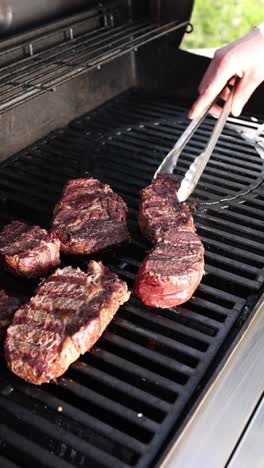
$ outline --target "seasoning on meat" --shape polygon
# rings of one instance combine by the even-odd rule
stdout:
[[[10,296],[3,290],[0,290],[0,340],[1,342],[5,334],[5,331],[12,321],[15,311],[20,307],[21,303],[20,299],[16,297]]]
[[[54,211],[53,230],[59,238],[61,242],[61,248],[64,253],[71,254],[92,254],[123,243],[130,238],[127,226],[127,206],[121,197],[113,192],[109,185],[103,184],[98,180],[91,178],[77,179],[69,181],[66,185],[63,192],[62,198],[56,206]]]
[[[80,355],[89,350],[99,338],[116,313],[120,306],[128,300],[130,296],[126,283],[118,278],[116,274],[112,272],[100,262],[90,261],[87,275],[79,269],[69,267],[59,269],[41,284],[28,304],[22,307],[16,312],[12,325],[8,328],[5,346],[5,353],[8,366],[16,375],[34,384],[41,384],[52,380],[62,375],[72,363],[78,359]]]
[[[1,261],[10,272],[16,275],[31,278],[38,278],[44,276],[53,268],[57,267],[60,262],[60,242],[54,234],[49,234],[46,230],[36,226],[31,226],[19,221],[15,221],[5,227],[0,233],[0,257]]]
[[[204,248],[199,238],[195,232],[195,226],[188,205],[179,203],[177,197],[178,180],[176,176],[170,175],[160,175],[153,183],[141,192],[141,204],[139,214],[139,224],[144,235],[154,243],[153,249],[148,253],[140,267],[137,275],[134,288],[137,295],[146,305],[163,308],[174,307],[183,303],[190,299],[200,282],[204,272]]]

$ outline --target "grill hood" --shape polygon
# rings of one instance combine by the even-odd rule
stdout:
[[[0,34],[11,35],[19,31],[26,30],[65,16],[74,13],[76,13],[88,8],[103,9],[111,5],[117,4],[132,8],[135,12],[142,13],[143,9],[147,13],[152,15],[155,19],[163,22],[175,19],[182,21],[190,18],[192,8],[194,0],[186,0],[179,2],[175,2],[171,0],[156,0],[140,1],[136,0],[132,2],[128,0],[122,0],[118,2],[111,1],[81,0],[0,0]]]
[[[45,0],[44,2],[40,0],[0,0],[0,34],[9,35],[19,31],[34,27],[43,23],[70,13],[77,12],[86,7],[92,2],[88,0]]]

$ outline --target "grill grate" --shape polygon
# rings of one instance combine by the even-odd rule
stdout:
[[[206,248],[206,275],[194,296],[188,303],[174,310],[157,310],[146,308],[134,297],[120,311],[91,353],[87,353],[56,383],[37,388],[17,379],[2,366],[0,381],[0,405],[1,411],[0,438],[1,466],[86,467],[145,467],[151,465],[166,442],[171,431],[179,429],[186,406],[191,404],[198,393],[201,382],[235,324],[242,322],[252,309],[262,290],[264,261],[262,229],[264,218],[263,162],[251,146],[245,143],[241,132],[257,129],[259,124],[246,119],[240,120],[230,119],[194,196],[204,201],[233,197],[232,201],[209,206],[199,205],[195,215],[199,231]],[[131,245],[104,255],[103,260],[131,285],[135,274],[149,244],[140,235],[136,221],[138,202],[138,190],[148,183],[161,159],[187,124],[185,108],[172,100],[147,95],[139,91],[132,91],[112,101],[95,112],[86,115],[8,160],[0,166],[0,221],[3,225],[10,219],[21,217],[32,222],[48,225],[53,207],[66,180],[80,174],[80,154],[83,167],[99,178],[110,183],[127,201],[130,209],[129,226],[134,239]],[[186,150],[179,167],[180,175],[200,149],[213,124],[210,117]],[[31,294],[33,286],[30,282],[20,282],[0,272],[2,285],[21,294]],[[84,265],[84,259],[71,259],[75,264]]]

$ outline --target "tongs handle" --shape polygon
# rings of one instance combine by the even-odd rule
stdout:
[[[185,201],[193,191],[197,184],[207,164],[214,149],[223,129],[232,107],[233,98],[238,80],[238,78],[235,78],[235,82],[225,103],[223,107],[220,115],[216,122],[209,140],[207,145],[205,149],[200,155],[196,157],[194,161],[191,165],[186,173],[178,191],[178,198],[180,202]]]
[[[218,96],[212,100],[204,110],[200,116],[193,120],[191,122],[181,136],[172,149],[165,158],[162,163],[159,167],[155,174],[153,179],[155,179],[158,174],[165,173],[172,173],[177,164],[178,159],[182,151],[185,147],[197,129],[201,124],[207,115],[210,109],[217,101],[222,94],[223,90],[222,89]],[[229,96],[227,102],[232,104],[232,97]],[[230,94],[234,92],[234,89],[236,85],[237,78],[235,78],[236,81]],[[225,108],[227,112],[227,107],[224,106],[222,113]],[[225,89],[233,78],[227,84],[224,88]],[[227,114],[227,116],[230,112],[231,108],[230,108]]]

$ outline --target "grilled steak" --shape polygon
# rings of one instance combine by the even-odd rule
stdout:
[[[204,248],[199,238],[195,233],[195,226],[188,205],[179,203],[177,198],[178,178],[172,175],[161,175],[149,186],[144,189],[141,193],[142,200],[139,213],[139,223],[143,234],[155,244],[154,248],[149,252],[139,269],[135,283],[135,291],[138,296],[146,305],[164,308],[173,307],[185,302],[191,297],[201,281],[204,270]]]
[[[46,275],[49,270],[58,266],[60,262],[59,249],[60,251],[60,242],[54,234],[48,234],[48,232],[38,226],[30,226],[22,222],[14,221],[3,229],[0,233],[0,258],[2,263],[7,267],[9,271],[19,276],[30,278],[38,278]]]
[[[89,350],[99,338],[121,305],[128,300],[130,295],[126,284],[100,262],[90,261],[87,275],[79,269],[74,269],[70,267],[59,269],[40,285],[35,294],[27,305],[23,306],[16,312],[12,325],[8,328],[5,346],[5,353],[8,366],[18,376],[34,384],[41,384],[52,380],[62,375],[73,362],[82,354]]]
[[[129,239],[126,217],[127,217],[127,206],[120,196],[114,193],[110,187],[93,178],[71,180],[66,185],[61,200],[56,206],[54,211],[53,230],[61,241],[61,247],[62,251],[68,254],[93,254],[115,245],[121,244]]]
[[[156,307],[167,308],[176,306],[189,300],[198,286],[202,278],[204,269],[204,251],[203,246],[197,234],[186,232],[173,233],[172,242],[167,240],[159,242],[148,254],[141,265],[135,283],[135,292],[146,305]]]
[[[0,340],[2,341],[3,338],[5,334],[5,331],[12,321],[15,312],[21,304],[21,301],[16,297],[9,296],[5,291],[1,290],[0,291]]]
[[[178,179],[176,176],[164,174],[165,175],[160,176],[150,185],[141,191],[141,202],[138,219],[141,230],[145,237],[149,239],[153,244],[163,239],[164,234],[168,229],[173,228],[178,231],[184,231],[195,232],[195,229],[192,216],[188,205],[184,203],[180,204],[177,197],[177,190],[179,186]]]

